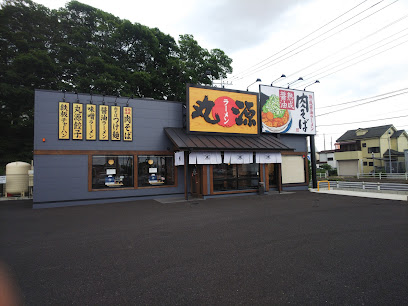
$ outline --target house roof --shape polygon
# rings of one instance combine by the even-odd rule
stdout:
[[[390,151],[391,151],[391,155],[394,156],[404,156],[404,152],[399,152],[392,149]],[[383,156],[387,157],[389,156],[389,149],[388,149],[384,152]]]
[[[324,150],[317,153],[320,153],[318,154],[323,153],[333,153],[336,151],[334,150]]]
[[[397,138],[406,131],[404,130],[399,130],[395,132],[391,137],[392,138]]]
[[[194,151],[203,150],[234,151],[242,151],[246,150],[261,151],[294,151],[294,149],[287,146],[272,134],[264,134],[255,136],[237,135],[224,135],[216,134],[212,135],[204,134],[187,133],[185,129],[181,128],[169,128],[164,129],[166,134],[174,144],[178,150],[190,150]]]
[[[382,136],[389,128],[393,126],[394,125],[383,125],[385,126],[381,126],[366,128],[362,129],[367,131],[368,132],[363,135],[358,136],[356,135],[356,131],[360,129],[350,130],[349,130],[345,133],[339,138],[335,141],[340,142],[354,140],[364,139],[371,138],[377,138]]]

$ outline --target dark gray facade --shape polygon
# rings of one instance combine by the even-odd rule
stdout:
[[[165,133],[164,128],[168,127],[181,128],[183,124],[183,102],[161,101],[150,99],[131,99],[97,95],[66,93],[42,90],[36,90],[35,95],[34,134],[34,191],[33,198],[34,208],[40,208],[101,203],[131,200],[153,197],[183,196],[185,192],[183,166],[175,167],[176,175],[176,182],[174,186],[155,188],[138,188],[103,190],[90,190],[89,186],[90,178],[90,158],[94,155],[109,155],[109,151],[114,155],[126,155],[130,152],[168,152],[173,155],[174,146]],[[65,102],[89,104],[92,98],[92,103],[96,105],[104,104],[111,106],[115,104],[122,107],[128,103],[132,108],[133,130],[133,141],[127,142],[123,140],[123,134],[120,141],[111,141],[89,140],[62,140],[58,139],[58,102],[63,102],[65,97]],[[288,135],[281,135],[279,139],[285,144],[296,152],[307,152],[306,136]],[[207,185],[205,192],[209,195],[210,191],[210,166],[205,166]],[[308,189],[306,187],[292,186],[284,188]],[[259,179],[264,180],[265,176]]]
[[[92,96],[93,104],[100,105],[104,99],[105,105],[114,105],[115,101],[120,106],[125,106],[127,101],[133,109],[133,141],[129,142],[121,141],[58,140],[58,102],[62,102],[65,95],[61,92],[36,90],[35,94],[34,155],[34,190],[33,199],[35,208],[100,203],[118,200],[129,200],[149,196],[165,196],[177,194],[184,195],[184,183],[182,169],[177,168],[178,183],[176,187],[133,190],[120,190],[88,191],[88,154],[60,155],[44,154],[44,151],[72,151],[84,150],[91,151],[172,151],[172,144],[164,133],[164,127],[182,127],[182,103],[178,102],[162,101],[147,99],[133,99],[112,97]],[[91,99],[90,95],[66,93],[65,98],[66,102],[75,102],[79,99],[79,103],[88,104]]]

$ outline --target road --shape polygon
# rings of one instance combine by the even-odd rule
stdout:
[[[21,292],[21,297],[27,305],[85,304],[94,305],[133,305],[137,304],[160,305],[187,305],[322,304],[377,305],[406,304],[408,298],[408,206],[406,202],[327,195],[301,191],[293,193],[253,196],[230,197],[165,204],[152,200],[73,207],[36,210],[30,209],[31,202],[0,202],[0,260],[8,266]]]

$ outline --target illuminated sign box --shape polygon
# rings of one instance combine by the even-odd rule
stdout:
[[[249,134],[258,135],[258,95],[253,93],[240,91],[194,85],[187,85],[187,132],[194,132],[222,133],[229,134]]]

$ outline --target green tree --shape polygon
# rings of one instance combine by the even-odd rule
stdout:
[[[13,160],[22,160],[29,161],[32,157],[33,129],[33,114],[34,88],[57,89],[58,77],[58,70],[56,64],[56,55],[52,48],[55,37],[56,19],[50,10],[29,0],[13,1],[7,0],[2,3],[0,11],[0,108],[1,112],[0,121],[0,165],[4,166],[6,162]]]
[[[0,127],[2,132],[0,138],[0,165],[16,159],[28,161],[32,158],[34,88],[86,92],[92,91],[101,94],[146,97],[179,101],[185,101],[186,83],[210,85],[211,81],[205,71],[210,71],[213,78],[218,79],[232,72],[231,65],[232,60],[220,49],[207,50],[201,47],[192,35],[181,35],[177,44],[173,37],[163,33],[158,29],[121,19],[113,15],[77,1],[68,2],[66,7],[58,10],[51,10],[30,0],[4,0],[0,5]]]

